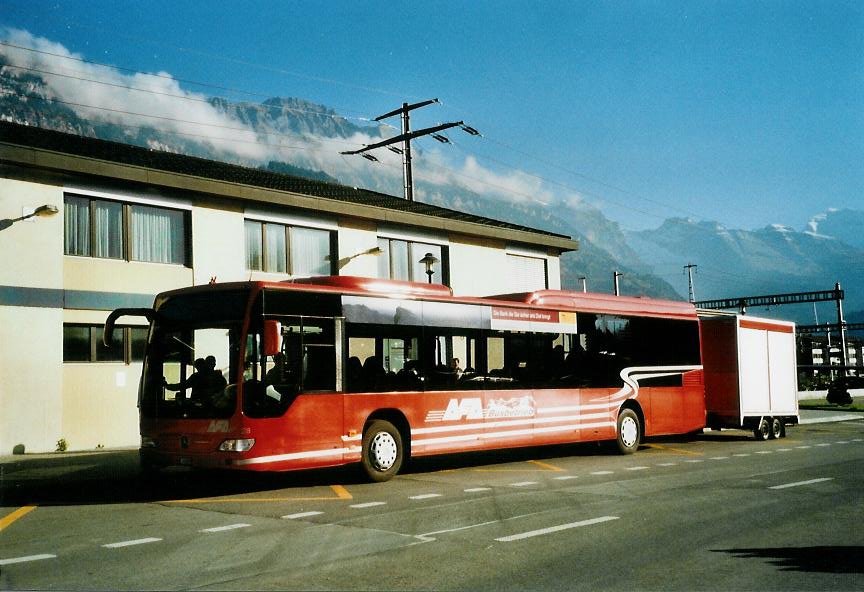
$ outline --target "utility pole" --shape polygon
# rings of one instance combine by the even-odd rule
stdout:
[[[695,293],[693,281],[693,269],[699,267],[695,264],[689,263],[683,268],[687,271],[688,277],[688,284],[689,302],[694,303],[695,301]]]
[[[379,122],[390,117],[401,115],[402,130],[401,134],[383,141],[368,145],[358,150],[340,152],[344,155],[360,154],[365,158],[373,162],[379,162],[376,157],[365,152],[376,148],[388,146],[391,151],[401,154],[403,158],[403,180],[404,196],[407,201],[414,201],[411,144],[412,139],[428,135],[443,143],[450,143],[449,139],[439,133],[444,130],[459,126],[467,133],[476,136],[481,135],[475,128],[465,125],[463,121],[452,122],[411,132],[410,127],[410,111],[440,102],[437,98],[412,104],[403,103],[401,107],[377,117],[373,120]],[[402,148],[397,148],[391,145],[402,142]]]
[[[840,283],[836,282],[834,291],[837,296],[836,300],[837,316],[837,323],[839,327],[841,354],[841,372],[843,377],[847,377],[847,355],[846,332],[846,324],[843,316],[842,301],[842,294]],[[830,357],[830,348],[829,350],[829,359]]]
[[[582,283],[582,292],[585,293],[587,292],[587,279],[585,276],[581,276],[576,279]]]
[[[619,277],[623,276],[624,274],[616,270],[614,273],[613,277],[614,281],[614,293],[615,297],[620,295],[619,282]]]

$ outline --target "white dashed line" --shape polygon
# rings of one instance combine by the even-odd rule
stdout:
[[[554,477],[555,480],[563,481],[577,479],[578,477],[579,476],[571,475],[564,475],[566,476],[562,476]]]
[[[382,505],[386,505],[387,502],[379,501],[374,502],[370,502],[355,504],[349,507],[357,509],[362,509],[380,506]]]
[[[678,464],[674,462],[665,462],[663,463],[658,463],[657,466],[664,467],[668,467],[675,466]]]
[[[626,470],[631,471],[636,471],[647,470],[651,468],[647,466],[636,466],[634,467],[630,467],[626,468]]]
[[[612,471],[596,471],[589,474],[593,475],[597,475],[599,476],[606,475],[610,475],[615,473]]]
[[[537,485],[537,481],[527,481],[523,482],[519,482],[510,484],[511,487],[525,487],[530,486]]]
[[[492,489],[488,487],[476,487],[474,488],[470,488],[462,490],[466,493],[475,493],[480,492],[489,491]]]
[[[815,445],[818,447],[827,447],[832,445],[829,443],[820,443]]]
[[[769,487],[768,489],[776,490],[794,487],[801,486],[823,482],[833,480],[833,478],[818,478],[814,479],[800,482],[791,483]]]
[[[850,442],[848,441],[837,441],[836,444],[847,444]]]
[[[708,460],[726,460],[730,458],[731,457],[723,456],[718,456],[716,457],[712,457]]]
[[[149,538],[145,538],[120,542],[102,545],[102,547],[107,548],[120,548],[145,544],[162,541],[164,539],[152,537],[147,537]]]
[[[555,526],[493,539],[498,542],[510,542],[534,537],[553,533],[569,529],[592,525],[619,519],[614,516],[606,516],[597,518]]]
[[[774,452],[769,450],[764,450],[762,451],[757,451],[756,454],[764,455],[767,454],[771,454]]]
[[[422,500],[440,497],[442,496],[442,494],[434,493],[430,493],[428,494],[424,494],[412,496],[409,497],[409,499],[414,500]]]
[[[198,532],[207,533],[212,533],[221,532],[244,528],[252,526],[249,524],[242,523],[235,524],[204,529]]]
[[[0,559],[0,566],[42,560],[47,559],[56,558],[56,555],[48,554],[39,554],[41,555],[36,555],[20,557],[16,558],[4,559]]]
[[[684,461],[684,462],[689,463],[700,463],[705,462],[701,459],[689,459]]]
[[[731,456],[738,457],[748,457],[752,454],[748,453],[736,453]]]
[[[802,445],[800,446],[796,446],[797,449],[809,449],[812,447],[808,445]]]
[[[851,440],[853,442],[862,442],[862,439],[858,438],[856,438]]]
[[[792,451],[792,449],[788,448],[781,448],[776,450],[778,451],[776,452],[785,452]]]
[[[319,515],[324,513],[320,511],[307,511],[309,512],[304,512],[286,515],[282,516],[282,519],[292,520],[295,519],[300,519],[304,518]]]

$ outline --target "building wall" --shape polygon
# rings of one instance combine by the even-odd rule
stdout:
[[[338,268],[340,275],[378,276],[378,236],[440,245],[449,249],[450,283],[456,295],[485,295],[515,291],[508,284],[507,245],[500,241],[448,235],[445,231],[421,230],[365,221],[267,209],[244,208],[224,202],[146,194],[108,192],[78,187],[69,190],[78,195],[183,209],[190,214],[192,266],[149,263],[64,255],[64,187],[0,179],[0,219],[16,217],[43,204],[54,204],[60,211],[54,216],[19,222],[0,232],[0,249],[4,263],[0,267],[0,289],[5,296],[0,302],[0,454],[9,454],[16,445],[23,444],[28,452],[53,451],[62,438],[70,451],[138,445],[137,392],[141,363],[105,362],[63,362],[63,324],[103,324],[111,309],[122,306],[148,306],[157,292],[210,281],[281,280],[291,276],[251,271],[246,269],[244,218],[326,229],[337,232]],[[560,286],[558,258],[533,251],[531,255],[546,260],[550,288]],[[120,324],[145,324],[142,319],[124,318]]]

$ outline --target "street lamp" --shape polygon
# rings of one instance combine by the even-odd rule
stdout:
[[[425,273],[428,275],[428,283],[432,284],[432,277],[434,273],[433,266],[440,261],[431,253],[426,253],[425,256],[418,262],[425,265],[426,269]]]
[[[47,204],[38,207],[31,213],[12,219],[6,219],[0,220],[0,231],[7,229],[15,223],[24,220],[34,217],[45,217],[57,214],[59,211],[57,207],[51,204]]]

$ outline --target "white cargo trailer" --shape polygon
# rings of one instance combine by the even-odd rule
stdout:
[[[711,428],[727,428],[752,429],[756,438],[765,439],[785,436],[785,426],[799,422],[795,335],[795,323],[735,314],[720,314],[710,311],[701,311],[700,318],[706,406],[706,425]]]

